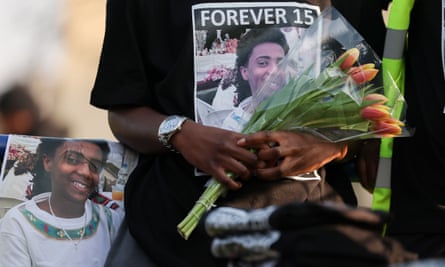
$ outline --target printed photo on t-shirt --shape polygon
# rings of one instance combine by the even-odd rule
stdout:
[[[279,73],[280,65],[293,48],[304,45],[301,42],[306,31],[316,20],[320,13],[319,7],[307,4],[286,2],[262,3],[252,3],[216,3],[196,4],[192,8],[194,43],[195,103],[195,115],[196,121],[203,124],[240,132],[259,103],[266,97],[286,84],[288,80],[288,73]],[[293,57],[293,77],[311,66],[319,64],[320,50],[308,50]]]

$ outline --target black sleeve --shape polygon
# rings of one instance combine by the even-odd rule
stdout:
[[[148,106],[166,114],[182,114],[190,117],[194,117],[194,70],[192,21],[189,13],[183,11],[191,9],[190,1],[186,1],[173,5],[168,1],[158,1],[136,0],[129,1],[115,0],[108,0],[105,36],[95,84],[91,93],[90,104],[97,107],[107,109],[119,106]]]
[[[135,32],[132,22],[134,20],[129,2],[138,2],[134,1],[107,0],[106,17],[106,29],[95,83],[90,98],[90,104],[97,107],[107,109],[114,106],[129,105],[144,105],[149,99],[145,72],[146,66],[143,65],[142,58]]]

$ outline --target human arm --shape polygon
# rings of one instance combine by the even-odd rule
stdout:
[[[191,120],[187,120],[183,125],[181,131],[174,135],[170,141],[174,148],[192,165],[208,174],[213,176],[219,181],[227,186],[231,189],[238,189],[242,184],[233,180],[227,175],[227,170],[236,174],[244,180],[250,176],[250,170],[256,166],[257,162],[257,156],[249,151],[239,146],[235,143],[245,135],[213,127],[208,127],[195,122]],[[143,154],[153,154],[172,153],[165,149],[158,140],[157,136],[159,126],[166,116],[148,107],[132,107],[128,108],[116,108],[109,111],[109,124],[112,131],[116,138],[136,151]]]
[[[238,144],[243,147],[257,149],[257,155],[259,160],[267,163],[267,168],[256,169],[256,176],[262,179],[271,180],[278,179],[282,177],[302,174],[316,170],[320,168],[331,161],[343,159],[347,155],[348,148],[346,143],[333,143],[309,134],[286,131],[262,131],[247,136],[239,140]],[[267,144],[273,144],[271,147]]]

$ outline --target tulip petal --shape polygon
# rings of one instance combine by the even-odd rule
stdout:
[[[402,131],[401,127],[399,125],[391,123],[388,123],[388,121],[377,121],[373,123],[373,129],[379,136],[386,137],[392,137],[398,135],[400,135]]]
[[[353,65],[357,60],[359,56],[360,52],[357,48],[351,48],[343,53],[339,58],[337,61],[337,62],[341,62],[340,66],[339,66],[341,70],[346,70],[352,67]]]
[[[350,75],[354,81],[358,84],[362,84],[366,82],[370,81],[375,78],[376,74],[377,76],[378,70],[376,69],[365,69],[357,72],[353,73]]]
[[[369,64],[364,64],[359,66],[351,67],[347,72],[347,74],[352,74],[362,71],[362,70],[375,69],[375,64],[371,63],[367,63]]]
[[[363,100],[366,101],[375,101],[375,104],[385,104],[388,100],[388,98],[382,94],[374,93],[372,93],[365,96],[364,96]]]
[[[361,116],[365,119],[373,121],[383,120],[391,117],[388,107],[387,107],[383,105],[372,105],[364,107],[361,111]]]

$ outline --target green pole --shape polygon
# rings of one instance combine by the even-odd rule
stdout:
[[[384,53],[382,61],[383,78],[385,94],[389,100],[389,104],[395,106],[395,113],[393,117],[400,118],[403,107],[397,92],[404,93],[404,73],[405,73],[403,56],[407,42],[407,35],[410,18],[410,13],[415,0],[393,0],[389,11]],[[390,211],[391,185],[391,163],[393,143],[393,138],[382,138],[380,148],[380,158],[378,167],[376,184],[373,194],[372,209],[377,210]]]

